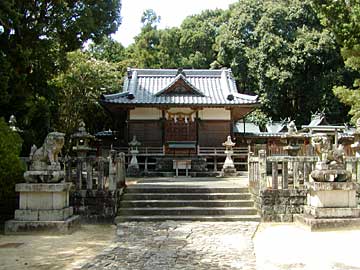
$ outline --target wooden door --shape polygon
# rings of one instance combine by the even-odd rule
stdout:
[[[172,141],[196,141],[196,124],[195,122],[191,122],[185,123],[185,121],[177,121],[176,123],[172,120],[167,120],[165,123],[165,142]]]

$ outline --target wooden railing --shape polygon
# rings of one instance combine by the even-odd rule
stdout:
[[[163,147],[138,147],[138,152],[139,150],[138,156],[164,156],[165,154],[165,148]],[[125,153],[125,155],[131,155],[129,147],[115,147],[114,150]]]
[[[269,189],[293,189],[300,188],[304,183],[309,181],[312,170],[314,170],[318,158],[314,156],[273,156],[267,157],[265,150],[260,150],[257,157],[250,153],[248,160],[248,167],[250,187],[260,190]],[[360,183],[360,158],[352,157],[346,157],[345,163],[346,169],[352,173],[352,180],[356,182]]]
[[[199,156],[225,156],[227,155],[223,152],[225,151],[225,147],[206,147],[198,146],[198,148],[197,152]],[[248,154],[248,148],[246,147],[234,147],[233,150],[233,156],[247,156]]]

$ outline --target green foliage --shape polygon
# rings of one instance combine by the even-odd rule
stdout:
[[[15,184],[22,180],[22,175],[24,171],[24,167],[19,157],[22,141],[19,135],[15,132],[10,129],[4,119],[0,117],[0,201],[6,198],[15,194]]]
[[[0,25],[5,29],[0,35],[0,116],[8,117],[12,114],[16,114],[19,124],[25,131],[25,135],[30,134],[35,138],[42,140],[41,136],[48,131],[48,123],[52,124],[52,119],[56,117],[57,94],[55,89],[49,86],[48,81],[61,70],[66,69],[66,53],[78,49],[88,40],[100,41],[103,36],[115,32],[120,23],[120,7],[122,3],[118,0],[96,1],[89,0],[71,1],[44,1],[40,0],[24,1],[2,0],[0,4]],[[30,119],[31,116],[36,116],[35,112],[45,108],[46,119],[42,118],[45,122],[37,128],[30,123],[35,123],[37,119]],[[25,153],[29,151],[29,146],[25,140]]]
[[[228,13],[222,10],[218,9],[216,10],[205,10],[200,14],[187,17],[181,24],[180,31],[179,50],[182,57],[181,62],[181,66],[191,68],[209,68],[211,63],[216,60],[217,52],[214,46],[216,38],[219,35],[220,27],[226,23],[228,19]]]
[[[104,36],[101,42],[91,44],[88,50],[92,57],[93,57],[99,60],[102,60],[114,63],[122,62],[125,58],[125,49],[123,45],[109,37],[105,36]]]
[[[188,16],[179,27],[158,30],[157,26],[161,18],[152,10],[145,11],[141,21],[143,24],[140,34],[135,37],[135,42],[127,48],[126,58],[130,60],[125,62],[131,66],[143,68],[176,68],[180,67],[191,68],[209,68],[211,63],[216,60],[217,53],[214,47],[216,37],[218,36],[220,28],[227,20],[227,13],[221,10],[207,10],[198,15]]]
[[[290,117],[300,124],[308,123],[311,113],[319,109],[324,109],[328,116],[335,121],[341,121],[344,117],[343,108],[331,92],[332,87],[341,77],[343,70],[343,64],[336,41],[328,31],[323,29],[314,11],[308,1],[263,1],[241,0],[231,8],[229,21],[223,28],[217,40],[217,44],[219,52],[218,61],[221,65],[231,67],[239,82],[239,87],[242,92],[259,94],[263,112],[274,119]]]
[[[351,120],[354,124],[360,116],[360,74],[359,76],[360,68],[360,2],[357,0],[342,0],[338,1],[330,0],[312,0],[313,4],[319,15],[323,24],[331,30],[335,35],[337,40],[342,47],[341,52],[347,67],[357,73],[352,85],[346,85],[334,87],[333,91],[338,98],[345,104],[351,107],[349,114],[353,116]]]
[[[90,132],[103,129],[107,118],[99,104],[98,100],[101,94],[117,92],[120,91],[121,80],[123,75],[118,69],[116,64],[105,61],[92,58],[90,53],[78,51],[68,53],[67,59],[69,63],[68,69],[57,76],[52,82],[59,90],[59,120],[57,124],[58,129],[64,132],[68,135],[74,132],[82,118],[84,120]]]

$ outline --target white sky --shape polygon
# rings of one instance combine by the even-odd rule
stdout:
[[[219,8],[224,9],[228,8],[229,4],[237,2],[237,0],[122,0],[122,10],[121,8],[122,23],[119,28],[119,29],[113,36],[114,39],[120,42],[125,46],[127,46],[133,42],[133,37],[140,33],[141,25],[141,16],[146,9],[153,9],[157,15],[161,17],[159,28],[164,28],[169,27],[180,26],[181,23],[187,16],[200,13],[202,10]]]

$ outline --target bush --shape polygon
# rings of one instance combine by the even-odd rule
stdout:
[[[21,182],[23,179],[24,165],[20,159],[19,156],[21,149],[22,144],[22,140],[20,136],[15,132],[11,130],[3,118],[0,118],[0,201],[7,200],[5,199],[14,196],[15,192],[15,184]]]

